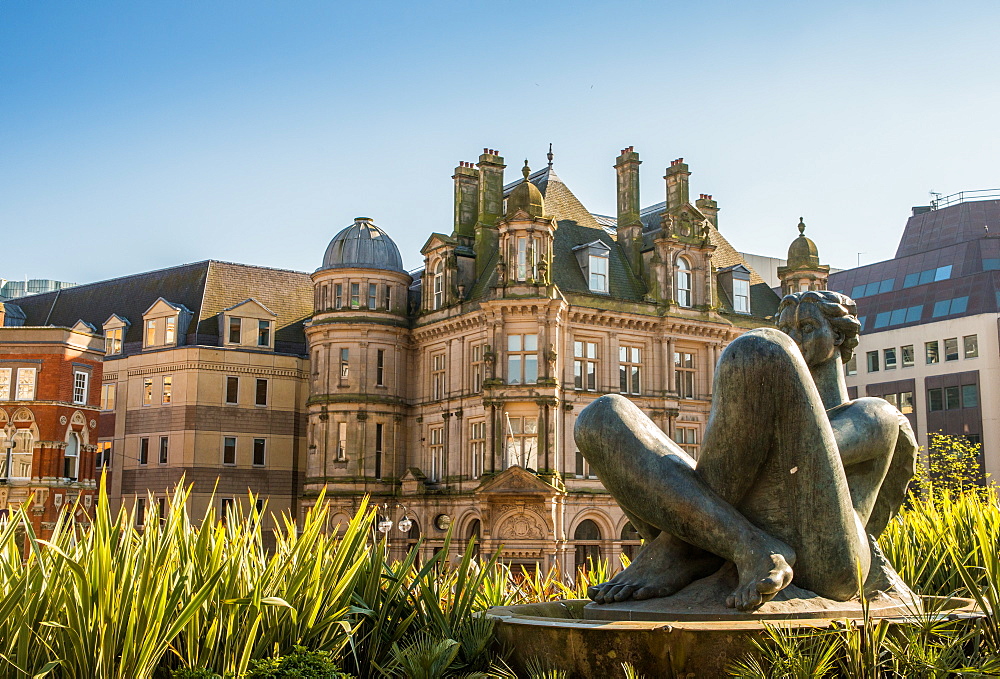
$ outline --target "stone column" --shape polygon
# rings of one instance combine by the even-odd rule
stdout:
[[[667,338],[663,343],[664,351],[665,355],[664,360],[665,388],[668,393],[676,393],[674,363],[674,338]]]

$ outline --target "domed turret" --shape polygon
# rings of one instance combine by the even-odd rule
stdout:
[[[812,240],[804,235],[806,225],[801,217],[798,225],[799,235],[789,246],[786,266],[778,267],[777,272],[780,281],[783,295],[811,290],[826,290],[830,266],[820,264],[817,246]]]
[[[523,181],[515,187],[508,197],[506,216],[509,220],[519,209],[523,210],[532,218],[542,217],[544,212],[544,203],[542,195],[538,188],[527,179],[531,172],[527,159],[522,169]]]
[[[397,246],[387,234],[366,217],[357,217],[353,224],[339,232],[331,241],[325,253],[321,270],[345,268],[361,268],[393,271],[405,273]]]
[[[798,226],[800,234],[789,246],[787,257],[787,267],[792,268],[815,268],[819,266],[819,259],[817,247],[813,241],[804,235],[804,231],[806,227],[801,216]]]

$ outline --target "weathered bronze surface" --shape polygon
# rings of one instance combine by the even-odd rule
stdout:
[[[900,505],[915,468],[917,446],[907,419],[895,408],[879,397],[849,400],[842,367],[856,347],[859,328],[854,301],[833,291],[810,291],[785,296],[779,308],[778,329],[755,329],[733,341],[722,354],[715,375],[712,409],[697,463],[626,398],[613,394],[599,398],[581,412],[574,432],[578,447],[646,542],[630,567],[588,593],[597,605],[670,596],[730,563],[735,565],[735,583],[724,604],[740,611],[755,611],[791,584],[832,601],[847,601],[859,595],[859,581],[867,592],[888,591],[907,599],[912,596],[874,544]]]

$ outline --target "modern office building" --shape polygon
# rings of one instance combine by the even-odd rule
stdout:
[[[856,299],[864,330],[853,363],[848,366],[848,385],[854,394],[885,397],[908,416],[922,446],[928,445],[928,434],[935,432],[964,436],[971,442],[982,444],[982,455],[987,473],[1000,474],[1000,418],[997,411],[987,406],[1000,400],[1000,344],[997,339],[1000,303],[1000,192],[969,192],[937,200],[932,206],[913,208],[893,259],[830,275],[829,286]]]
[[[75,286],[77,284],[67,282],[45,279],[9,280],[0,278],[0,301],[36,294],[58,290]]]

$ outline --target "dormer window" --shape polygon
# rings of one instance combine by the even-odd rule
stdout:
[[[607,274],[608,264],[608,258],[605,256],[600,256],[590,255],[589,260],[589,286],[592,292],[608,292],[608,278]]]
[[[609,261],[610,247],[598,240],[574,248],[583,275],[591,292],[606,294],[610,294],[609,279]]]
[[[220,334],[223,334],[224,346],[231,347],[243,347],[257,349],[273,349],[275,314],[257,300],[250,298],[234,306],[224,310],[220,316]]]
[[[678,304],[683,307],[692,307],[692,276],[691,265],[685,257],[678,257],[677,261],[676,282],[676,299]]]
[[[733,311],[742,314],[751,314],[750,299],[750,270],[741,264],[737,264],[723,269],[719,269],[717,274],[719,286],[728,296],[732,302]]]
[[[106,355],[117,355],[122,353],[123,343],[123,330],[125,329],[119,327],[107,330],[105,334],[105,343]]]
[[[116,314],[112,314],[103,324],[103,332],[105,339],[105,350],[106,356],[118,356],[123,354],[124,350],[124,341],[127,330],[130,324],[128,320]]]
[[[143,347],[148,348],[155,348],[175,346],[181,343],[181,339],[193,314],[183,305],[172,303],[160,297],[143,315],[144,321]],[[113,322],[117,318],[119,322],[124,323],[124,319],[114,316],[105,325],[106,332],[117,323]]]
[[[734,277],[733,284],[733,295],[734,312],[750,314],[750,289],[749,280],[741,280]]]

